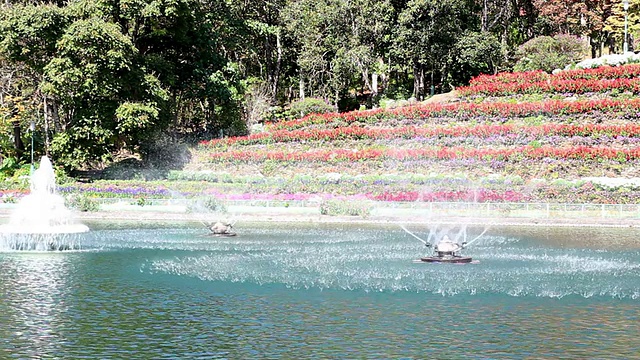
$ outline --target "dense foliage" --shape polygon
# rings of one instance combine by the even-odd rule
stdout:
[[[582,59],[586,51],[586,45],[579,37],[564,35],[558,35],[554,37],[546,36],[541,36],[528,41],[519,47],[517,54],[518,59],[513,70],[519,72],[541,70],[551,72],[556,69],[562,69],[568,64],[576,63]]]
[[[315,105],[304,101],[308,98],[320,99],[316,107],[343,111],[371,107],[386,99],[422,99],[469,83],[470,79],[482,73],[493,74],[514,68],[547,70],[583,56],[580,44],[565,39],[588,36],[592,56],[621,51],[624,15],[629,15],[629,44],[634,48],[640,0],[631,0],[627,13],[620,4],[602,0],[587,1],[407,0],[278,0],[272,1],[120,0],[41,1],[7,0],[0,7],[0,159],[14,159],[3,169],[17,169],[30,160],[30,149],[38,155],[46,153],[67,170],[101,168],[117,160],[134,157],[144,165],[159,165],[156,160],[186,161],[179,145],[217,137],[246,135],[256,123],[304,114]],[[516,90],[527,93],[542,91],[598,91],[599,87],[576,82],[561,88]],[[549,45],[542,54],[534,54],[529,41]],[[488,88],[481,94],[497,94],[497,90]],[[302,109],[288,107],[291,103],[301,105]],[[635,83],[624,88],[635,92]],[[558,33],[575,36],[554,38]]]

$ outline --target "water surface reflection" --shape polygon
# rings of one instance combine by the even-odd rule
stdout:
[[[9,322],[11,326],[3,326],[0,330],[0,337],[11,343],[16,349],[20,349],[28,356],[37,357],[41,354],[51,353],[68,341],[64,334],[65,323],[67,319],[68,311],[67,299],[73,287],[71,276],[76,263],[73,255],[53,252],[37,252],[31,253],[18,253],[0,255],[0,272],[2,273],[0,285],[0,311],[3,321]]]
[[[612,230],[591,233],[596,243],[584,242],[585,232],[551,232],[540,229],[495,229],[467,252],[481,263],[469,266],[416,264],[411,261],[424,254],[426,248],[398,228],[373,226],[341,227],[318,226],[269,227],[245,225],[237,238],[219,239],[206,238],[201,227],[161,227],[145,228],[113,227],[95,228],[83,241],[83,247],[92,251],[41,253],[0,252],[0,358],[126,358],[130,359],[221,358],[438,358],[455,359],[516,358],[634,358],[640,350],[635,340],[640,334],[638,304],[640,284],[640,260],[634,231]],[[619,241],[607,247],[606,238],[615,238]]]

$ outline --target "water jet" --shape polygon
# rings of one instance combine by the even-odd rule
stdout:
[[[448,236],[449,228],[438,231],[437,227],[431,228],[427,241],[421,238],[410,231],[403,226],[401,226],[404,231],[415,238],[424,243],[426,247],[434,249],[434,254],[431,256],[422,257],[414,262],[439,263],[453,263],[457,264],[468,263],[478,263],[470,257],[460,255],[460,251],[479,239],[487,232],[488,228],[487,226],[482,233],[471,241],[467,242],[466,237],[467,235],[466,226],[461,226],[454,240]],[[462,242],[458,241],[463,237]]]
[[[78,247],[75,243],[73,234],[88,232],[89,228],[85,225],[74,222],[72,211],[65,206],[63,197],[56,193],[55,174],[51,162],[47,156],[42,156],[39,168],[34,171],[30,177],[30,193],[21,199],[10,216],[9,223],[0,226],[0,248],[7,248],[13,250],[34,250],[41,251],[74,249]]]

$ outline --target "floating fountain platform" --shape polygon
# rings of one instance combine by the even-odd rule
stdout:
[[[441,257],[437,256],[433,256],[431,257],[424,257],[420,258],[421,263],[422,262],[433,263],[469,263],[473,262],[471,257],[457,256],[445,256]]]
[[[233,237],[237,236],[237,233],[233,232],[230,232],[226,233],[211,233],[207,234],[207,236],[214,237],[222,237],[224,238],[229,237]]]

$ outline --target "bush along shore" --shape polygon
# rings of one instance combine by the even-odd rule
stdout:
[[[640,64],[591,69],[561,71],[555,74],[533,72],[486,75],[473,79],[469,86],[457,89],[446,103],[417,102],[405,107],[326,114],[311,114],[299,119],[264,124],[261,129],[247,136],[219,138],[203,141],[191,151],[191,161],[183,168],[170,171],[163,180],[145,181],[141,174],[137,180],[100,180],[84,183],[61,179],[59,190],[77,208],[91,210],[93,198],[124,198],[143,203],[155,199],[205,199],[212,208],[234,200],[320,201],[326,214],[332,212],[340,201],[355,204],[359,201],[492,203],[640,204],[640,77]],[[1,190],[3,202],[14,202],[26,191],[14,188]],[[359,215],[364,211],[355,206],[343,212]]]

